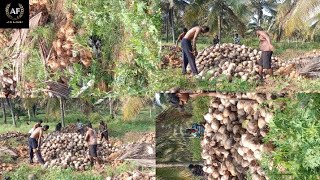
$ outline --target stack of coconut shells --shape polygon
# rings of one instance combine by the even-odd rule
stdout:
[[[0,163],[0,175],[4,174],[3,173],[3,172],[12,171],[14,169],[14,165],[13,164],[5,163]]]
[[[15,95],[17,91],[17,83],[15,78],[12,73],[8,70],[0,70],[0,88],[2,92],[3,96],[5,96],[7,97],[11,95]]]
[[[85,170],[89,168],[90,162],[88,158],[88,149],[87,145],[84,140],[84,136],[76,133],[54,133],[50,134],[41,147],[41,151],[44,159],[46,163],[45,166],[53,167],[72,168],[76,170]],[[99,157],[104,159],[108,157],[110,154],[118,151],[118,149],[107,143],[103,143],[99,145],[97,150]]]
[[[156,176],[154,172],[144,172],[137,171],[133,172],[127,172],[123,173],[116,177],[107,177],[106,180],[121,180],[125,179],[136,180],[155,180],[156,178]]]
[[[162,69],[164,69],[168,67],[176,68],[180,68],[182,66],[182,62],[181,53],[180,53],[173,51],[163,57],[162,60],[161,64],[160,65]]]
[[[12,138],[18,137],[22,137],[23,138],[27,136],[28,135],[18,132],[7,132],[9,133],[0,134],[0,140],[6,140]]]
[[[320,76],[320,52],[318,51],[314,51],[311,53],[307,53],[306,55],[293,59],[286,64],[286,65],[281,67],[276,73],[289,78],[295,78],[299,76],[303,76],[309,78],[319,78]]]
[[[258,71],[259,67],[258,63],[261,55],[261,51],[248,47],[244,45],[228,44],[217,44],[217,45],[209,47],[200,52],[196,58],[196,62],[200,76],[204,78],[208,78],[211,80],[222,75],[228,76],[227,77],[230,82],[234,76],[243,80],[248,81],[246,80],[254,81],[259,79]],[[280,63],[279,59],[276,57],[272,57],[272,68],[277,69],[285,64]],[[188,71],[190,72],[190,67],[188,67]]]
[[[154,146],[156,142],[155,133],[145,133],[141,139],[140,138],[139,143],[143,143],[154,144]]]
[[[91,65],[92,59],[92,54],[90,50],[91,49],[83,49],[79,50],[79,52],[74,50],[74,44],[76,32],[76,28],[72,21],[73,19],[73,13],[69,11],[66,15],[66,22],[60,28],[57,33],[57,38],[53,43],[53,54],[52,52],[48,61],[48,65],[53,72],[57,71],[59,69],[65,69],[72,66],[73,63],[76,63],[81,62],[85,67],[89,67]]]
[[[274,148],[272,144],[264,144],[262,141],[268,132],[268,123],[272,118],[272,114],[265,109],[273,107],[272,101],[266,101],[276,98],[272,95],[251,93],[243,94],[218,94],[212,101],[208,113],[204,117],[206,121],[204,138],[201,142],[202,150],[202,157],[204,161],[204,165],[203,169],[206,175],[208,180],[215,179],[227,180],[236,179],[247,179],[246,175],[250,174],[253,180],[259,180],[268,179],[265,174],[259,163],[263,153],[271,152]]]

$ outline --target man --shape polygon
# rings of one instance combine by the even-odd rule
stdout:
[[[83,125],[80,121],[80,119],[77,119],[77,121],[76,125],[78,133],[81,133],[79,134],[84,135],[84,129]]]
[[[38,160],[41,164],[45,164],[41,154],[40,148],[41,146],[41,140],[43,136],[43,132],[48,130],[50,126],[46,125],[42,127],[37,127],[31,134],[29,138],[29,143],[28,141],[29,147],[30,163],[33,163],[33,149],[35,149],[37,158]]]
[[[108,133],[107,124],[106,124],[102,121],[101,121],[99,126],[100,134],[101,136],[100,141],[102,141],[104,137],[106,140],[107,141],[109,141],[108,137]]]
[[[43,121],[41,120],[39,120],[29,131],[28,133],[30,137],[31,134],[36,128],[41,127],[43,126],[41,125]]]
[[[204,134],[204,130],[205,130],[204,126],[200,124],[194,123],[193,125],[192,123],[192,128],[190,129],[186,129],[186,133],[189,134],[190,134],[195,137],[202,137]]]
[[[191,164],[190,163],[189,168],[192,172],[193,175],[196,176],[204,176],[203,167],[200,165],[195,165]]]
[[[215,38],[213,40],[213,45],[215,45],[219,44],[220,41],[218,35],[215,35]]]
[[[190,64],[191,70],[194,76],[196,76],[198,73],[197,66],[196,68],[195,58],[197,55],[198,54],[196,46],[196,42],[198,37],[201,33],[205,33],[209,32],[209,27],[207,26],[197,26],[192,28],[186,33],[181,42],[182,50],[183,67],[182,65],[183,70],[182,73],[185,74],[186,74],[186,69],[188,64]]]
[[[90,123],[88,123],[87,127],[87,131],[85,136],[85,140],[88,144],[89,156],[91,164],[92,167],[94,165],[94,161],[96,161],[99,166],[100,164],[97,155],[97,135],[95,131],[92,127],[92,124]]]
[[[60,132],[62,128],[62,124],[60,123],[59,122],[56,126],[56,127],[55,131],[58,132]]]
[[[187,32],[188,31],[187,28],[184,28],[182,33],[178,36],[178,38],[176,42],[176,51],[179,47],[178,46],[178,44],[183,38]]]
[[[271,59],[273,52],[274,48],[271,43],[271,41],[268,35],[261,27],[257,27],[256,29],[256,33],[259,38],[260,44],[260,50],[262,51],[261,56],[261,58],[259,62],[259,74],[262,80],[263,76],[263,69],[267,69],[267,74],[271,75],[273,74],[271,66]]]
[[[234,44],[240,44],[240,38],[238,33],[236,33],[235,36],[234,40]]]

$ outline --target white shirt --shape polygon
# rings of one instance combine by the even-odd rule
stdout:
[[[28,133],[31,134],[34,130],[34,128],[30,129]]]

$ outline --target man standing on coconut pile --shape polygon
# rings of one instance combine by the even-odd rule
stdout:
[[[268,35],[261,27],[257,27],[256,29],[256,33],[259,38],[260,44],[260,50],[262,51],[261,56],[261,58],[259,62],[259,74],[261,78],[262,80],[263,78],[263,69],[267,69],[267,74],[272,75],[273,75],[273,71],[271,65],[271,59],[274,49],[274,48]]]
[[[108,137],[108,133],[107,124],[106,124],[102,121],[101,120],[99,127],[101,137],[100,138],[101,143],[104,137],[106,140],[107,141],[109,141]]]
[[[187,28],[184,28],[182,33],[178,36],[178,38],[176,42],[176,48],[174,49],[178,50],[179,46],[178,47],[179,42],[180,42],[188,31]]]
[[[34,163],[33,162],[33,149],[35,149],[37,158],[38,160],[41,164],[45,164],[41,154],[40,148],[41,146],[41,140],[43,136],[43,132],[48,130],[49,128],[49,126],[47,125],[42,126],[44,127],[37,127],[31,134],[29,138],[29,143],[28,141],[29,146],[30,164]]]
[[[93,128],[91,123],[88,123],[87,127],[87,131],[85,136],[85,140],[88,144],[89,156],[91,164],[92,167],[94,165],[94,161],[96,161],[98,166],[100,166],[100,165],[97,153],[97,134]]]
[[[196,42],[198,37],[200,33],[205,33],[209,32],[209,27],[207,26],[197,26],[192,28],[186,33],[181,42],[182,50],[182,54],[183,64],[182,69],[183,67],[182,73],[185,74],[186,74],[187,65],[190,64],[191,70],[194,76],[198,75],[198,72],[195,61],[195,57],[197,56],[198,52],[197,53]],[[192,45],[191,43],[192,40]]]

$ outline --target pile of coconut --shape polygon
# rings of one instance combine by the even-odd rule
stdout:
[[[246,80],[254,81],[259,79],[258,70],[259,69],[258,62],[260,59],[261,51],[248,47],[244,45],[238,45],[229,43],[231,44],[218,44],[214,46],[209,47],[200,52],[196,58],[196,62],[200,76],[204,78],[208,78],[211,80],[222,75],[228,76],[227,77],[230,82],[234,76],[243,80],[248,81]],[[273,56],[272,59],[272,69],[278,69],[282,66],[285,66],[285,64],[280,62],[278,58]],[[188,67],[188,71],[191,72],[190,67]]]
[[[81,32],[77,32],[76,26],[74,25],[73,20],[73,12],[69,11],[66,15],[66,22],[62,25],[58,31],[56,36],[56,40],[53,43],[53,51],[50,55],[50,57],[48,61],[48,65],[54,73],[57,69],[62,69],[71,68],[72,64],[81,62],[85,67],[89,67],[91,65],[92,59],[92,54],[90,49],[84,49],[84,48],[77,52],[74,48],[75,38],[77,33],[81,34]]]
[[[5,163],[0,163],[0,175],[4,174],[3,173],[3,172],[12,171],[14,169],[14,165],[13,164]]]
[[[106,180],[121,180],[125,179],[136,180],[155,180],[156,178],[156,174],[153,172],[144,172],[137,171],[133,172],[126,172],[119,175],[115,177],[107,177]]]
[[[43,144],[42,143],[41,150],[42,154],[47,166],[52,167],[59,167],[66,168],[70,167],[76,170],[85,170],[89,168],[90,162],[88,158],[88,148],[87,144],[84,140],[84,136],[80,134],[74,133],[53,133],[48,136]],[[113,144],[105,143],[100,143],[97,150],[99,158],[106,159],[112,153],[116,152],[120,149],[113,147]]]
[[[27,136],[28,135],[18,132],[7,132],[9,133],[0,134],[0,140],[6,140],[12,138],[19,137],[23,137],[23,138]]]
[[[162,60],[160,66],[163,69],[168,68],[166,67],[178,68],[182,67],[182,60],[181,53],[179,53],[174,50],[173,51],[163,57],[162,56]]]
[[[201,142],[202,150],[202,157],[204,161],[204,165],[203,169],[208,179],[220,179],[224,180],[235,179],[247,179],[245,175],[250,174],[253,180],[259,180],[268,179],[265,174],[259,163],[263,153],[271,152],[274,148],[272,144],[264,144],[262,140],[268,132],[268,124],[272,118],[272,114],[266,109],[273,108],[273,99],[278,97],[270,94],[258,94],[254,93],[238,94],[222,94],[218,93],[216,97],[211,102],[209,112],[204,117],[206,121],[204,138]]]
[[[156,142],[155,133],[145,133],[141,139],[140,138],[139,143],[143,143],[154,144],[155,146]]]

